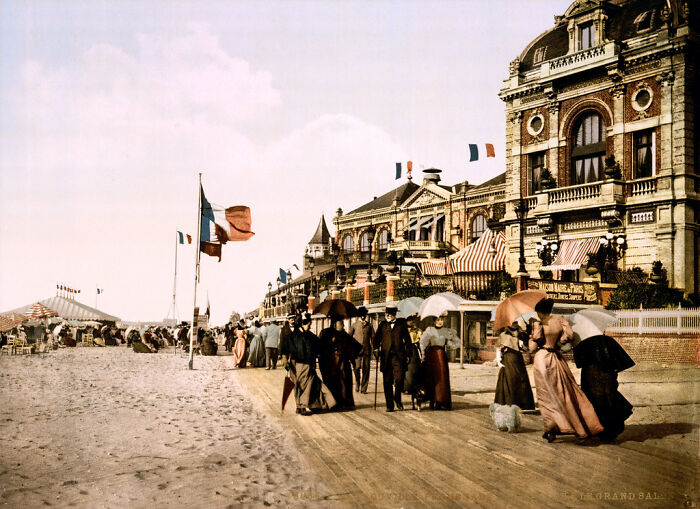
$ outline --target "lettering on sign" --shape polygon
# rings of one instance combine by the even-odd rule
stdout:
[[[528,289],[538,289],[547,293],[549,297],[556,301],[592,304],[597,303],[598,299],[598,288],[596,283],[574,282],[551,281],[535,279],[528,280]]]

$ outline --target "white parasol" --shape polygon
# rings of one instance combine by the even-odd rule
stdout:
[[[419,309],[418,312],[421,319],[431,316],[439,316],[448,311],[458,311],[458,305],[468,303],[467,300],[452,292],[443,292],[431,296],[424,300]]]

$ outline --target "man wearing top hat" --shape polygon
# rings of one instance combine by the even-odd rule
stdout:
[[[370,363],[372,352],[372,343],[374,331],[368,317],[368,311],[364,306],[358,307],[359,319],[353,323],[350,332],[354,339],[362,346],[359,355],[354,361],[353,369],[356,383],[355,390],[367,394],[370,374]]]
[[[403,390],[404,377],[407,366],[407,353],[411,344],[411,340],[405,319],[396,319],[397,308],[395,303],[388,303],[385,310],[386,318],[379,325],[375,334],[373,343],[375,352],[379,354],[380,367],[383,377],[383,384],[386,403],[386,412],[394,412],[394,406],[400,410],[404,409],[400,398]]]

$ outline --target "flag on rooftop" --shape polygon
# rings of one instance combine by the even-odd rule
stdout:
[[[282,283],[283,284],[287,284],[287,275],[285,271],[281,268],[279,268],[279,272],[280,276],[279,277]]]
[[[400,162],[397,162],[396,165],[396,170],[395,179],[399,179],[401,177],[402,165]]]
[[[477,144],[469,144],[470,157],[469,161],[471,162],[479,159],[479,152]],[[492,143],[485,144],[486,153],[486,157],[495,157],[495,151]]]
[[[192,240],[192,239],[191,235],[187,234],[183,234],[183,232],[177,231],[178,238],[179,244],[184,244],[185,242],[185,237],[187,241],[187,244],[191,244]]]

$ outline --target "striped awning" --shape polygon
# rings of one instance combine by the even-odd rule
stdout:
[[[420,263],[420,268],[424,275],[446,275],[445,266],[445,259],[438,259],[436,260],[430,260]]]
[[[562,240],[556,257],[552,265],[542,266],[540,270],[578,270],[587,260],[588,254],[597,252],[600,247],[600,242],[598,237],[589,237],[591,238],[568,239]]]
[[[488,228],[479,239],[460,251],[450,256],[450,264],[453,273],[492,272],[498,272],[505,269],[505,256],[506,250],[504,233],[500,232],[496,233]],[[495,256],[490,253],[492,245],[495,247]]]

